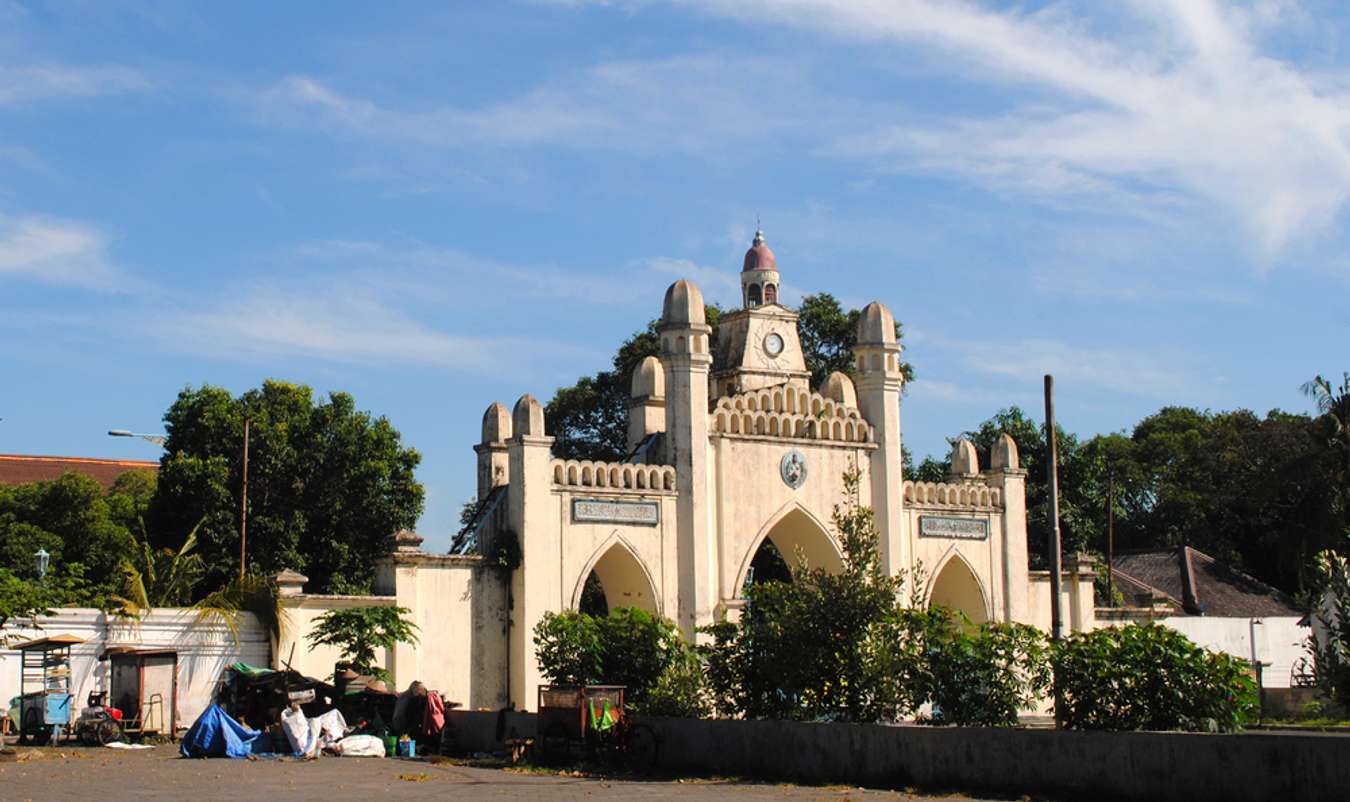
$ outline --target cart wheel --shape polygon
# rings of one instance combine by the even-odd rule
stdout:
[[[99,746],[98,735],[98,723],[81,723],[76,726],[76,734],[81,744],[87,747]]]
[[[547,727],[538,742],[540,755],[544,763],[553,764],[562,762],[567,756],[569,741],[566,728],[562,723],[556,722]]]
[[[640,773],[650,773],[655,766],[657,757],[658,743],[654,729],[647,724],[635,724],[628,730],[624,751],[626,766],[629,771]]]
[[[44,724],[42,712],[35,708],[30,708],[23,713],[20,743],[27,745],[44,745],[49,738],[49,731]]]
[[[123,734],[121,727],[115,720],[105,720],[98,723],[96,729],[96,737],[99,745],[105,745],[121,739]]]

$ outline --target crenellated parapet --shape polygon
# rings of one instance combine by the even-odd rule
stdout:
[[[967,482],[919,482],[907,480],[903,482],[903,498],[906,505],[916,507],[954,507],[999,510],[1004,506],[1000,489]]]
[[[676,492],[676,475],[674,467],[670,466],[554,459],[550,464],[554,486],[581,487],[623,491],[646,492]]]
[[[710,414],[710,429],[716,433],[732,435],[765,436],[793,439],[855,443],[873,443],[873,430],[857,409],[816,392],[808,392],[789,385],[781,385],[720,398]]]

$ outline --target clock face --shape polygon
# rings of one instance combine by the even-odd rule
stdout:
[[[764,351],[771,357],[776,357],[781,354],[784,348],[784,341],[781,335],[777,333],[769,333],[764,340]]]

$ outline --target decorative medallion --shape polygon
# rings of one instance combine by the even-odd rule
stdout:
[[[807,479],[807,464],[805,456],[799,450],[794,448],[785,453],[780,463],[780,475],[784,482],[794,490],[800,488]]]

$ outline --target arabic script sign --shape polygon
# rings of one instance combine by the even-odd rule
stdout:
[[[985,540],[988,536],[988,521],[981,519],[964,518],[924,515],[920,515],[919,520],[919,536],[926,537],[973,540]]]
[[[610,523],[655,526],[659,523],[660,516],[659,504],[655,502],[637,501],[619,501],[588,499],[573,499],[572,504],[572,519],[574,523]]]

